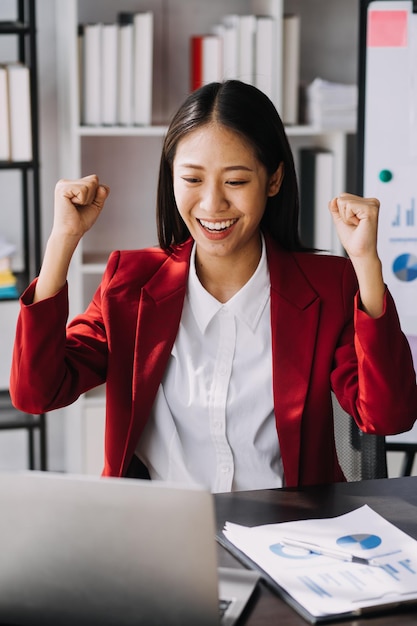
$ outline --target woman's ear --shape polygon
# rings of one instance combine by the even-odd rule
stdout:
[[[276,171],[270,176],[268,184],[268,196],[275,196],[279,192],[282,182],[284,175],[284,164],[285,163],[281,162]]]

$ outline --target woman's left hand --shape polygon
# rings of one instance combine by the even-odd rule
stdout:
[[[365,198],[347,193],[341,193],[339,196],[330,201],[329,208],[340,240],[347,253],[352,260],[355,258],[364,258],[368,256],[377,256],[377,241],[378,219],[380,203],[377,198]]]
[[[329,203],[329,209],[332,215],[339,238],[353,264],[358,280],[361,304],[361,308],[372,317],[378,317],[383,312],[385,287],[383,279],[381,262],[378,255],[377,248],[378,217],[380,202],[375,198],[364,198],[343,192]]]

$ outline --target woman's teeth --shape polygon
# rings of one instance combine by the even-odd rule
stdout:
[[[237,218],[216,222],[210,222],[203,220],[200,219],[199,221],[202,226],[208,230],[213,231],[217,231],[224,230],[228,228],[234,224],[237,220]]]

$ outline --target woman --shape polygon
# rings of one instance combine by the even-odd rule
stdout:
[[[306,252],[298,238],[298,191],[292,155],[280,117],[267,97],[253,87],[237,81],[210,84],[191,94],[175,115],[167,133],[161,157],[157,209],[160,248],[111,254],[100,286],[87,310],[65,327],[68,310],[66,278],[71,257],[82,236],[94,225],[110,190],[93,175],[74,181],[61,180],[56,186],[54,223],[39,278],[23,294],[11,378],[11,394],[16,407],[38,413],[67,405],[89,389],[106,381],[107,405],[104,475],[126,476],[145,468],[152,479],[197,482],[214,491],[302,485],[345,480],[335,450],[331,396],[332,389],[343,407],[366,433],[391,434],[411,428],[417,416],[417,389],[410,351],[400,328],[395,306],[384,284],[376,247],[379,201],[343,194],[328,204],[341,241],[351,260]]]

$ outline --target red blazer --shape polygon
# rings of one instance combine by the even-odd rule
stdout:
[[[267,238],[267,252],[271,281],[271,309],[274,401],[277,431],[282,455],[286,486],[326,483],[344,480],[335,450],[331,394],[332,388],[340,403],[366,433],[391,434],[410,429],[417,417],[417,389],[410,348],[401,331],[394,303],[387,291],[384,312],[378,319],[370,318],[356,307],[356,278],[350,262],[343,258],[283,251]],[[125,474],[147,420],[179,327],[186,287],[192,241],[188,240],[169,254],[159,249],[117,252],[111,255],[100,286],[85,313],[77,317],[65,328],[68,311],[67,288],[50,298],[32,305],[34,282],[23,295],[17,330],[11,376],[11,396],[17,408],[34,413],[45,412],[70,404],[83,392],[106,381],[106,426],[104,475],[121,476]]]

